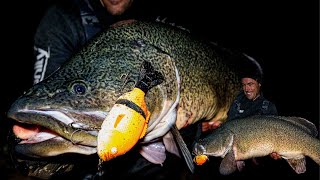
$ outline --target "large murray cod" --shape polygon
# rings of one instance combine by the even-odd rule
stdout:
[[[194,160],[196,164],[201,165],[208,159],[208,156],[221,157],[223,158],[220,165],[219,173],[226,175],[230,174],[236,171],[237,169],[241,171],[244,167],[244,160],[252,158],[266,156],[274,152],[278,153],[282,158],[286,160],[296,173],[300,174],[306,172],[306,161],[305,157],[307,156],[320,165],[320,140],[316,138],[318,131],[315,125],[311,122],[303,118],[299,117],[269,116],[264,116],[258,115],[247,118],[237,119],[226,122],[210,134],[197,142],[194,146],[193,151],[195,155]]]
[[[256,69],[261,68],[255,61],[241,54],[235,53],[194,37],[187,31],[159,22],[148,22],[132,21],[127,23],[123,23],[103,31],[72,57],[58,70],[49,77],[31,88],[14,102],[8,112],[8,117],[16,121],[12,131],[18,141],[12,141],[13,155],[19,155],[19,162],[23,162],[22,167],[28,175],[47,179],[53,175],[67,172],[80,163],[63,162],[64,157],[55,162],[52,157],[71,153],[85,155],[93,155],[97,153],[97,136],[103,121],[119,97],[123,94],[132,90],[138,80],[142,63],[146,61],[150,63],[154,69],[163,75],[164,81],[149,91],[145,98],[149,110],[151,114],[145,136],[138,143],[141,155],[151,162],[157,164],[162,164],[166,159],[165,150],[181,156],[174,140],[172,129],[180,130],[200,120],[214,121],[218,119],[224,121],[228,109],[240,88],[237,69]],[[247,67],[241,68],[240,64]]]

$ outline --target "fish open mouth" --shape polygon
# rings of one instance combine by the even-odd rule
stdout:
[[[16,143],[14,146],[14,151],[19,154],[29,157],[39,158],[40,157],[49,157],[67,153],[74,153],[88,155],[94,154],[97,152],[96,148],[97,144],[97,134],[99,132],[95,129],[86,129],[89,127],[82,123],[76,122],[70,115],[72,112],[65,113],[60,111],[50,110],[20,110],[14,112],[12,111],[8,113],[8,117],[16,121],[13,126],[12,131],[16,138]]]
[[[27,176],[34,177],[42,179],[53,179],[67,177],[71,176],[77,179],[81,179],[88,174],[93,174],[97,171],[96,167],[98,163],[98,158],[97,154],[87,155],[78,154],[74,153],[67,153],[55,156],[38,158],[34,158],[29,156],[25,154],[21,150],[24,146],[19,145],[14,143],[17,139],[14,133],[10,132],[8,137],[9,143],[8,149],[10,153],[12,162],[16,170],[18,170],[22,174]],[[20,152],[16,151],[20,149]],[[26,149],[29,148],[25,146]],[[37,144],[40,145],[41,143]],[[18,140],[21,141],[21,139]]]

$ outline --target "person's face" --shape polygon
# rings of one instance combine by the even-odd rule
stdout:
[[[242,88],[246,97],[251,100],[255,100],[260,94],[260,90],[261,84],[256,81],[255,79],[249,78],[242,78],[241,83],[242,81]]]
[[[100,0],[102,4],[107,10],[111,15],[120,15],[124,13],[131,5],[133,1],[134,0]]]

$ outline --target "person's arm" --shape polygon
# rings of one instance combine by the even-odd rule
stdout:
[[[76,14],[80,14],[76,8],[72,8],[68,11],[59,6],[51,6],[41,20],[36,30],[34,38],[34,54],[35,58],[34,71],[34,84],[39,82],[56,70],[64,63],[79,46],[85,42],[85,34],[84,34],[80,19]]]
[[[204,121],[203,123],[202,121],[201,127],[201,131],[204,132],[209,132],[219,127],[222,123],[221,121]]]

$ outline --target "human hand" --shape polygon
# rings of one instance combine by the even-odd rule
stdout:
[[[275,160],[281,159],[281,157],[278,153],[274,152],[270,154],[271,155],[269,156]]]
[[[210,121],[208,122],[202,122],[201,126],[202,126],[201,130],[203,131],[201,132],[206,132],[211,131],[217,128],[221,125],[222,122],[220,121],[216,121],[212,122]]]

